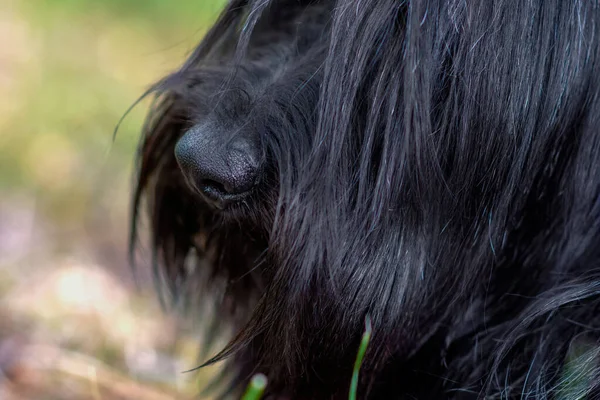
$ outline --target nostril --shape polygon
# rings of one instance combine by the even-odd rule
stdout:
[[[251,186],[247,187],[234,186],[232,182],[226,181],[221,182],[211,179],[200,179],[197,185],[195,185],[198,191],[202,193],[204,197],[210,200],[220,208],[229,202],[240,200],[246,197],[250,194]]]
[[[216,195],[221,196],[226,196],[232,193],[232,191],[226,189],[225,185],[216,181],[209,179],[202,179],[199,184],[200,189],[206,194]]]

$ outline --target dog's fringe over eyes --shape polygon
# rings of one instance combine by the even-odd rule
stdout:
[[[344,399],[347,393],[366,314],[371,317],[373,334],[361,368],[358,394],[368,399],[545,399],[563,396],[575,370],[578,396],[595,399],[600,389],[600,254],[600,2],[593,0],[466,1],[454,0],[232,0],[198,48],[179,70],[154,85],[149,92],[156,96],[141,137],[133,205],[132,255],[136,248],[140,207],[148,212],[155,270],[170,300],[185,299],[194,310],[212,318],[209,337],[232,334],[231,342],[207,363],[226,361],[225,373],[218,383],[224,395],[239,396],[255,372],[268,376],[267,399]],[[589,349],[585,367],[572,367],[573,351]]]

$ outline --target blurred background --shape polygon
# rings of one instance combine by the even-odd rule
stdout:
[[[127,262],[128,209],[133,157],[148,102],[141,103],[125,120],[114,142],[111,135],[121,115],[151,83],[175,68],[195,46],[222,7],[225,0],[0,0],[0,399],[184,399],[196,396],[214,371],[184,372],[198,365],[198,338],[158,305],[148,270],[141,269],[135,281]]]

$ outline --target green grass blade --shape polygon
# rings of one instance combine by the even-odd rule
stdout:
[[[262,374],[257,374],[253,376],[247,388],[245,393],[242,398],[242,400],[259,400],[262,396],[267,385],[267,377]]]
[[[572,346],[567,357],[566,363],[563,367],[562,376],[558,382],[556,392],[554,396],[555,400],[584,400],[592,398],[590,393],[594,383],[594,376],[600,357],[600,349],[593,344],[589,343],[575,342]]]
[[[349,400],[356,400],[358,383],[359,373],[371,336],[372,331],[371,322],[370,318],[367,316],[365,324],[366,326],[362,338],[356,360],[354,366],[351,383],[349,395]]]

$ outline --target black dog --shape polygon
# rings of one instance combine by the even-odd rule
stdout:
[[[158,99],[150,114],[140,146],[138,184],[134,196],[133,248],[139,207],[145,198],[150,217],[155,261],[173,296],[207,294],[215,301],[214,328],[233,328],[234,338],[210,363],[226,359],[227,393],[238,395],[255,371],[269,377],[268,397],[292,399],[347,399],[352,368],[367,315],[372,319],[373,334],[360,375],[360,399],[597,398],[600,384],[600,6],[597,1],[555,0],[472,1],[448,0],[234,0],[182,68],[153,87]]]

